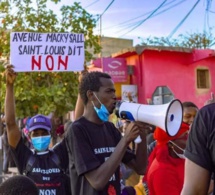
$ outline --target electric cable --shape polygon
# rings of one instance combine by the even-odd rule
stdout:
[[[209,10],[210,13],[215,13],[215,11],[213,11]]]
[[[111,2],[100,15],[100,16],[97,20],[100,18],[101,18],[101,17],[109,8],[111,6],[115,0],[112,0]]]
[[[135,20],[144,16],[152,13],[152,11],[150,11],[144,14],[131,19],[125,21],[115,25],[113,25],[102,29],[104,30],[119,26],[127,26],[127,25],[132,27],[132,23],[133,24],[133,26],[137,25],[138,23],[142,21],[143,20],[141,20],[131,23],[127,23],[134,20]],[[182,0],[177,3],[173,5],[172,5],[165,9],[152,16],[151,18],[159,15],[173,8],[186,1],[188,0]],[[162,6],[164,7],[176,1],[177,0],[174,0],[170,2],[165,4],[165,5]],[[127,29],[126,27],[125,29]]]
[[[93,5],[99,1],[101,0],[97,0],[88,5],[83,9],[85,9]]]
[[[124,22],[120,23],[121,24],[126,23],[133,20],[137,19],[143,16],[145,16],[152,13],[154,10],[153,10],[151,11],[150,11],[142,15],[136,17],[128,20]],[[165,7],[174,2],[178,0],[173,0],[169,2],[162,6]],[[167,10],[172,7],[170,5],[170,7],[165,10]],[[181,1],[185,1],[187,0],[183,0]],[[152,18],[154,16],[153,14]],[[177,5],[176,3],[175,5]],[[174,8],[174,5],[173,6]]]
[[[152,18],[161,14],[165,12],[166,11],[167,11],[172,8],[186,1],[187,0],[183,0],[179,2],[178,3],[171,6],[159,12],[151,17]],[[142,21],[143,20],[140,20],[136,22],[128,25],[127,27],[122,29],[121,27],[121,30],[115,32],[117,33],[123,30],[125,30],[129,28],[130,27],[136,26],[138,23]]]
[[[169,35],[168,38],[169,39],[173,36],[178,29],[185,21],[188,17],[193,11],[200,1],[201,0],[197,0],[196,2],[191,9],[180,22],[173,30]]]
[[[137,28],[143,23],[150,18],[151,18],[151,16],[155,13],[165,4],[167,0],[164,0],[152,13],[138,24],[130,30],[122,35],[120,36],[123,36],[129,33]]]
[[[208,30],[206,30],[209,25],[209,16],[208,7],[209,9],[208,5],[207,3],[207,5],[205,10],[204,17],[204,30],[202,31],[206,32]],[[208,4],[208,1],[208,0],[207,1]]]

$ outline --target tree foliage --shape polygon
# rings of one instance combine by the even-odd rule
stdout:
[[[141,45],[145,45],[162,46],[183,47],[190,48],[194,48],[203,49],[210,48],[215,45],[215,38],[213,35],[211,30],[208,32],[198,33],[191,33],[181,34],[176,38],[160,37],[149,37],[145,39],[142,39],[141,37]]]
[[[2,66],[9,57],[10,53],[10,31],[17,32],[64,32],[83,33],[85,37],[85,57],[86,61],[92,59],[93,54],[87,51],[86,48],[93,48],[93,52],[94,54],[99,53],[101,49],[99,45],[99,37],[92,34],[96,24],[94,17],[84,10],[78,2],[70,6],[63,5],[60,9],[60,13],[57,15],[51,8],[50,3],[60,4],[60,0],[35,0],[32,4],[32,0],[2,0],[0,3],[0,60],[1,58],[0,70],[1,74],[4,70]],[[15,87],[16,108],[17,116],[21,117],[30,116],[37,113],[46,114],[53,112],[57,115],[62,115],[73,109],[77,98],[78,74],[73,72],[32,72],[30,73],[19,73],[16,80]],[[1,110],[3,113],[3,108],[5,92],[5,87],[2,73],[0,77],[1,89],[0,93],[1,97],[0,101]]]

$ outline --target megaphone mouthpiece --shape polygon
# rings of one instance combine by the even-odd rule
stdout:
[[[168,117],[170,123],[171,122],[174,120],[174,114],[169,114],[169,119]]]

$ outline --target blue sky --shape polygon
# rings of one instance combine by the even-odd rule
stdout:
[[[103,13],[101,20],[101,24],[99,20],[95,32],[97,34],[101,34],[105,36],[130,39],[134,39],[134,45],[140,43],[140,39],[138,37],[146,38],[150,36],[167,37],[167,36],[176,37],[180,34],[208,31],[209,27],[214,27],[213,31],[215,35],[215,2],[212,0],[80,0],[81,5],[90,13],[96,17],[97,17]],[[68,0],[62,0],[62,4],[68,4]],[[70,4],[75,2],[70,0]],[[182,22],[183,18],[185,22]],[[100,23],[102,28],[100,29]]]

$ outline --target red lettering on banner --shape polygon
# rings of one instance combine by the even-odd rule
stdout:
[[[68,57],[67,55],[65,61],[62,60],[61,56],[59,56],[58,59],[58,70],[60,70],[60,66],[61,64],[65,67],[64,70],[67,70],[68,64]]]
[[[46,57],[45,63],[48,70],[53,70],[54,68],[54,61],[53,56],[49,55]],[[49,64],[50,61],[51,59],[51,67],[49,66],[50,62]],[[50,60],[49,61],[49,59],[50,59]]]
[[[32,67],[31,67],[33,71],[35,69],[35,65],[38,66],[38,70],[41,70],[41,57],[43,56],[39,56],[39,61],[37,61],[35,60],[35,56],[32,56],[32,60],[31,61]]]
[[[51,71],[54,70],[55,64],[55,63],[54,59],[52,55],[47,55],[49,56],[45,56],[45,63],[47,70]],[[39,59],[35,59],[35,56],[32,56],[31,61],[31,70],[35,70],[37,66],[39,68],[36,70],[41,70],[42,58],[41,54],[38,58]],[[62,59],[62,56],[58,56],[57,66],[57,70],[61,70],[62,65],[64,68],[62,69],[67,70],[68,68],[68,56],[65,57],[65,59]]]

